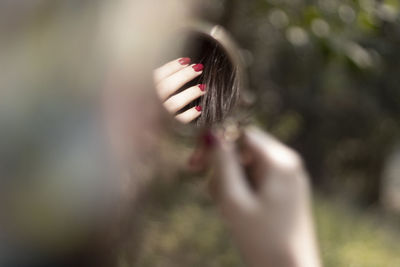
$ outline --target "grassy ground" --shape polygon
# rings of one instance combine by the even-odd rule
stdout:
[[[315,214],[319,237],[322,256],[326,267],[346,266],[353,267],[396,267],[400,266],[400,224],[392,222],[376,211],[360,211],[345,207],[341,204],[337,204],[330,200],[317,198],[315,202]]]
[[[227,266],[231,267],[244,266],[237,251],[232,244],[229,235],[221,224],[217,214],[209,200],[203,196],[201,186],[189,182],[184,185],[171,187],[164,196],[162,201],[157,201],[158,205],[149,211],[146,217],[146,227],[143,233],[144,238],[141,255],[139,259],[139,266],[161,266],[165,267],[174,266],[203,266]],[[395,267],[400,266],[400,224],[397,230],[384,220],[379,218],[379,214],[370,211],[363,212],[354,210],[318,196],[315,201],[314,208],[322,256],[325,267]],[[170,197],[172,192],[173,198]]]

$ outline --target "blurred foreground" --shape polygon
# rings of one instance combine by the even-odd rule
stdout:
[[[251,88],[257,100],[251,110],[258,124],[298,150],[304,158],[312,177],[315,190],[315,212],[323,261],[326,267],[400,267],[400,181],[399,159],[400,127],[400,75],[400,3],[396,0],[368,0],[346,1],[339,0],[291,1],[265,0],[241,1],[226,0],[204,1],[201,5],[203,17],[213,22],[223,24],[241,44],[248,66]],[[38,1],[6,1],[1,4],[1,47],[0,135],[3,173],[0,199],[13,200],[15,205],[1,201],[1,212],[15,217],[0,216],[1,223],[7,219],[23,222],[20,226],[32,240],[42,239],[46,245],[55,243],[64,246],[85,240],[93,222],[107,222],[109,215],[99,199],[104,200],[102,188],[111,189],[110,181],[97,181],[98,192],[93,192],[93,179],[100,171],[93,155],[99,155],[97,144],[91,144],[90,155],[85,154],[90,143],[79,134],[93,119],[82,116],[92,104],[91,93],[104,85],[104,55],[91,49],[97,45],[99,6],[89,1]],[[144,239],[138,261],[140,266],[243,266],[212,204],[204,195],[203,184],[184,178],[179,183],[173,182],[162,189],[156,189],[148,210],[143,211],[145,230],[140,232]],[[127,266],[123,259],[130,255],[121,255],[121,267]],[[82,227],[73,229],[72,222]],[[87,179],[76,179],[84,174]],[[176,157],[176,161],[187,160]]]
[[[228,233],[222,224],[210,200],[204,197],[204,184],[200,182],[187,181],[180,184],[172,184],[156,197],[153,207],[146,212],[145,219],[147,223],[143,234],[144,240],[138,266],[208,266],[212,267],[223,266],[246,266],[241,260],[239,253],[232,244]],[[381,212],[375,210],[361,211],[354,207],[350,207],[341,200],[327,198],[317,194],[314,200],[314,210],[322,259],[325,267],[391,267],[400,266],[400,230],[398,226],[400,218],[385,219]],[[122,261],[121,267],[129,266]],[[167,192],[173,192],[173,197]]]

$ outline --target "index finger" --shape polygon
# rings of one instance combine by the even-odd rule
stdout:
[[[241,139],[241,147],[249,153],[255,155],[255,158],[260,159],[260,158],[267,162],[275,168],[285,169],[287,170],[296,169],[302,166],[302,161],[300,156],[293,150],[282,143],[273,136],[254,127],[250,127],[245,130],[243,135]]]
[[[169,62],[162,66],[158,68],[154,71],[154,77],[155,83],[159,83],[160,82],[164,79],[170,76],[180,70],[181,70],[186,67],[191,63],[191,59],[187,57],[183,57]]]

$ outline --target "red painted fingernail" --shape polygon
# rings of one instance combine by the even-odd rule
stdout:
[[[193,69],[197,72],[198,72],[202,71],[204,67],[203,64],[197,64],[193,66]]]
[[[199,112],[203,111],[202,110],[202,106],[196,106],[195,109]]]
[[[205,91],[206,87],[206,85],[204,84],[199,84],[199,86],[197,87],[199,87],[201,91]]]
[[[186,65],[190,64],[191,60],[190,58],[186,57],[182,58],[180,58],[178,62],[182,65]]]
[[[213,133],[209,130],[207,130],[203,135],[202,137],[204,145],[209,148],[216,146],[217,140]]]

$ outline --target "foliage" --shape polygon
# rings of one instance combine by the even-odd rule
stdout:
[[[248,63],[252,91],[257,96],[254,111],[259,123],[286,142],[298,149],[304,157],[316,185],[323,190],[336,193],[343,193],[360,203],[369,204],[378,202],[380,190],[380,178],[384,161],[398,139],[399,131],[400,92],[398,75],[400,54],[397,48],[400,43],[399,19],[400,5],[396,0],[375,1],[371,0],[282,0],[236,1],[232,0],[209,4],[208,9],[213,10],[222,5],[219,16],[217,12],[207,12],[208,19],[224,25],[230,30],[245,50],[243,54]]]
[[[171,185],[165,189],[167,193],[173,191],[175,196],[173,201],[166,195],[155,200],[155,206],[146,213],[147,226],[143,233],[143,250],[139,259],[138,266],[229,266],[245,266],[241,260],[226,229],[222,224],[212,203],[202,195],[204,184],[200,182],[189,182]],[[393,225],[385,223],[376,211],[361,212],[330,199],[318,197],[314,209],[324,267],[341,267],[345,266],[360,267],[392,267],[400,265],[399,244],[400,231],[394,229]]]

